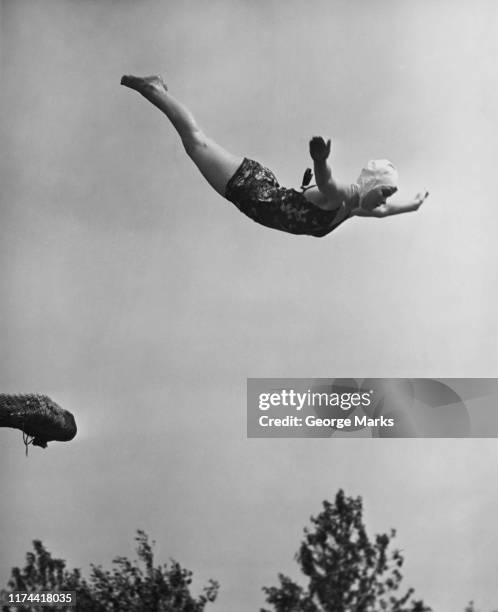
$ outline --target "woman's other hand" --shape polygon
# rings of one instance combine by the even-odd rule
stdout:
[[[323,161],[327,159],[330,154],[331,146],[331,140],[329,139],[326,144],[322,137],[315,136],[310,140],[309,147],[311,157],[315,161]]]

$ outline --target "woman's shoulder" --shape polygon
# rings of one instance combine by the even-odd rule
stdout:
[[[331,198],[326,196],[315,186],[306,189],[303,194],[307,200],[323,209],[332,211],[344,206],[345,206],[349,209],[356,207],[359,201],[359,190],[357,184],[341,184],[337,192],[337,197]]]

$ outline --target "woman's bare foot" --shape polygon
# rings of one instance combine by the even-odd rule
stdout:
[[[121,78],[121,84],[138,92],[152,102],[155,102],[159,96],[167,91],[167,87],[162,78],[158,76],[139,77],[130,75],[126,75]]]

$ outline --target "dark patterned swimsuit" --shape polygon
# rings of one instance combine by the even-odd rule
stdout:
[[[255,221],[267,227],[299,235],[305,234],[317,237],[321,237],[328,234],[350,216],[351,205],[344,204],[341,208],[331,211],[324,210],[306,199],[303,193],[293,189],[284,188],[280,186],[274,174],[267,168],[255,161],[245,158],[238,169],[229,181],[226,188],[225,197],[236,205],[242,212]],[[358,197],[353,189],[352,198]]]

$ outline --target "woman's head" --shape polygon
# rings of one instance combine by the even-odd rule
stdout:
[[[373,208],[385,202],[387,198],[397,191],[398,177],[398,173],[395,167],[389,160],[383,159],[379,160],[372,160],[363,168],[357,181],[359,187],[360,201],[360,206],[366,208]]]

